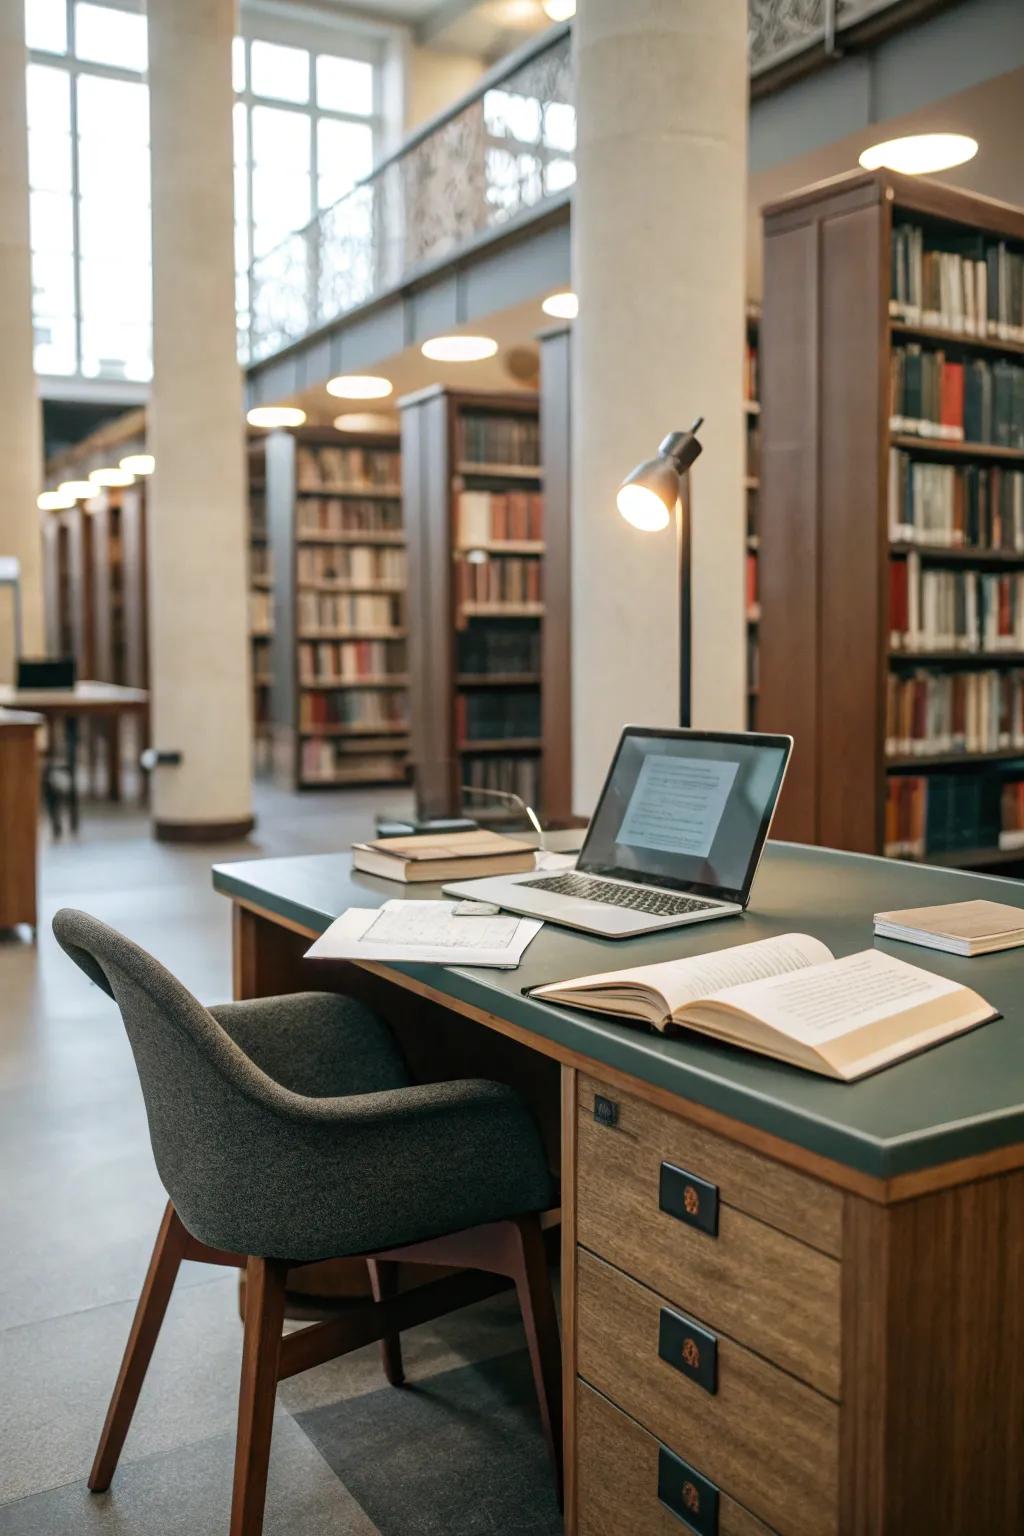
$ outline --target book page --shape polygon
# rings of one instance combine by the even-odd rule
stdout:
[[[727,988],[831,961],[831,953],[823,943],[806,934],[792,933],[727,948],[713,953],[589,976],[536,989],[535,996],[636,986],[649,988],[663,998],[669,1012],[674,1014],[688,1003]]]
[[[853,955],[782,976],[771,977],[719,991],[714,1003],[731,1007],[753,1016],[791,1039],[815,1047],[911,1009],[965,991],[959,984],[871,948]]]

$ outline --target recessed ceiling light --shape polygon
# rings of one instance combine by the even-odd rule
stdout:
[[[397,427],[397,420],[392,414],[378,414],[366,412],[353,412],[340,415],[334,419],[333,425],[338,431],[393,433]]]
[[[268,429],[301,426],[306,420],[306,412],[300,408],[289,406],[260,406],[249,409],[246,419],[248,424],[254,427]]]
[[[467,362],[483,360],[495,355],[498,349],[497,341],[489,337],[474,335],[441,335],[433,338],[423,343],[421,349],[422,355],[430,360],[446,362]]]
[[[551,294],[542,301],[542,309],[544,313],[552,317],[562,319],[574,319],[578,317],[579,304],[578,297],[574,292],[567,290]]]
[[[51,490],[44,492],[37,496],[37,509],[44,511],[53,511],[69,509],[75,506],[77,497],[66,494],[60,490]]]
[[[525,23],[534,21],[538,19],[538,14],[536,0],[500,0],[498,10],[501,21],[510,24]]]
[[[119,461],[119,467],[123,470],[138,476],[147,476],[153,473],[155,466],[155,459],[153,455],[146,453],[134,453],[126,456]]]
[[[393,392],[393,384],[383,376],[353,374],[340,376],[330,379],[326,386],[327,392],[334,397],[346,399],[364,400],[385,398]]]
[[[103,467],[90,472],[89,478],[95,491],[95,487],[107,487],[116,488],[129,486],[134,483],[134,475],[120,468],[110,467]]]
[[[543,0],[543,9],[548,18],[556,22],[561,22],[573,18],[576,12],[576,0]]]
[[[955,133],[925,133],[898,138],[879,143],[863,151],[858,158],[861,167],[872,170],[884,167],[905,174],[915,175],[938,172],[967,162],[977,154],[978,144],[976,140],[966,135]]]
[[[86,497],[92,497],[95,493],[95,486],[90,480],[70,480],[59,484],[58,490],[61,494],[75,499]]]

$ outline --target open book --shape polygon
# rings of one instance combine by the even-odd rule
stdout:
[[[532,989],[532,997],[643,1022],[663,1031],[673,1026],[685,1027],[818,1073],[850,1081],[999,1016],[975,991],[870,948],[837,961],[825,944],[806,934],[791,933],[699,956],[584,977]]]

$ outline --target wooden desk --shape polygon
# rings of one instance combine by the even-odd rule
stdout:
[[[0,929],[24,923],[37,928],[37,843],[39,796],[39,776],[36,741],[37,730],[44,723],[41,714],[0,709]]]
[[[672,1536],[681,1526],[658,1499],[658,1483],[692,1523],[717,1501],[721,1536],[925,1536],[1020,1536],[1024,1521],[1024,951],[969,960],[880,941],[880,947],[977,987],[1005,1017],[854,1086],[834,1082],[694,1037],[670,1039],[528,999],[522,987],[599,969],[705,951],[796,929],[813,933],[841,955],[871,945],[873,910],[984,896],[1024,906],[1024,886],[992,879],[789,845],[771,844],[754,889],[754,909],[744,917],[615,944],[546,926],[515,973],[391,966],[302,967],[302,948],[346,905],[380,903],[400,888],[353,872],[345,854],[218,865],[213,883],[235,903],[235,984],[240,997],[323,985],[364,995],[394,1023],[415,1073],[502,1076],[529,1092],[546,1122],[555,1065],[561,1074],[562,1276],[566,1396],[567,1532],[572,1536]]]
[[[50,720],[63,719],[69,732],[68,757],[71,764],[77,764],[77,733],[79,720],[102,720],[107,727],[108,745],[108,791],[110,800],[119,801],[121,797],[121,722],[125,715],[146,713],[150,697],[146,690],[97,681],[82,680],[72,689],[17,689],[13,686],[0,684],[0,707],[32,710]],[[72,777],[72,825],[77,826],[77,785]]]

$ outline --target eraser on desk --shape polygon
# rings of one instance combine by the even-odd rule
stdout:
[[[453,916],[491,916],[498,915],[501,909],[497,904],[466,899],[458,902],[453,909]]]

